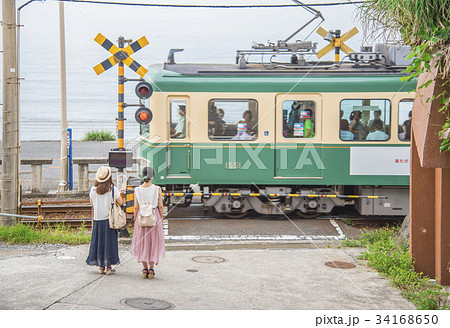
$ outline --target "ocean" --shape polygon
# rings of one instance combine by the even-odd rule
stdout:
[[[81,140],[87,131],[95,129],[106,130],[116,133],[117,101],[117,71],[116,66],[97,76],[92,67],[111,55],[93,40],[99,32],[116,44],[119,36],[135,40],[145,35],[149,41],[148,45],[131,56],[143,66],[166,61],[170,48],[183,48],[183,52],[174,54],[177,62],[235,63],[236,49],[251,49],[252,42],[265,43],[285,39],[314,16],[303,8],[278,8],[226,9],[145,7],[90,4],[65,2],[67,90],[67,114],[69,127],[73,129],[73,139]],[[20,87],[20,140],[60,140],[60,82],[58,1],[35,1],[23,8],[20,15],[20,69],[21,82]],[[362,31],[357,18],[357,6],[351,5],[316,7],[326,20],[320,25],[327,30],[340,29],[343,33],[355,26]],[[292,1],[259,0],[229,1],[219,0],[187,1],[159,0],[157,1],[140,1],[146,3],[197,4],[201,5],[248,4],[293,4]],[[132,140],[138,136],[139,127],[134,118],[135,107],[125,108],[125,140]],[[318,42],[318,50],[328,44],[315,32],[320,20],[316,21],[294,38],[303,40],[311,33],[307,40]],[[134,92],[135,82],[127,82],[125,86],[125,103],[138,103]],[[345,43],[356,51],[364,44],[364,36],[361,32]],[[125,67],[125,77],[138,78],[137,74]],[[308,0],[308,4],[331,2],[335,0]],[[334,54],[330,54],[322,60],[332,60]],[[16,1],[18,7],[27,1]],[[129,1],[137,4],[140,0]]]

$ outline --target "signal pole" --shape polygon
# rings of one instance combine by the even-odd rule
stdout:
[[[124,64],[121,60],[118,64],[118,149],[125,150],[124,143],[124,107],[123,109],[124,101]],[[123,36],[119,36],[118,41],[118,48],[123,50],[125,40]]]
[[[19,157],[18,113],[18,87],[17,64],[16,50],[17,46],[16,41],[16,13],[15,0],[2,0],[2,7],[3,52],[3,124],[2,147],[2,174],[1,197],[1,212],[11,214],[17,214],[18,202]],[[0,217],[0,225],[11,225],[16,223],[14,217]]]

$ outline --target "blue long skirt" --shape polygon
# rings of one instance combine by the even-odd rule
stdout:
[[[93,266],[106,267],[120,263],[119,257],[118,250],[118,230],[109,228],[109,220],[94,220],[90,248],[88,257],[86,263]]]

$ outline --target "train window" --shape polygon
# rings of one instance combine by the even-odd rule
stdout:
[[[348,99],[346,100],[342,100],[340,106],[340,139],[344,141],[385,141],[390,139],[390,132],[391,104],[389,100],[377,99]]]
[[[398,133],[399,139],[402,141],[409,142],[411,138],[411,121],[412,115],[413,99],[404,99],[399,102],[399,118],[398,123],[399,121]]]
[[[256,140],[258,136],[258,128],[257,124],[258,120],[258,108],[256,100],[248,99],[211,99],[208,104],[208,135],[211,140]]]
[[[180,100],[172,99],[170,102],[170,139],[182,139],[186,138],[186,100]]]
[[[315,115],[316,105],[314,101],[306,100],[291,100],[287,101],[284,101],[282,105],[282,112],[283,136],[286,138],[314,138],[315,134]]]

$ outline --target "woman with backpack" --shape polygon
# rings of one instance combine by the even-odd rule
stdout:
[[[162,219],[163,215],[163,204],[161,188],[151,183],[154,174],[153,167],[145,167],[142,171],[144,182],[141,186],[135,188],[134,195],[134,216],[135,220],[131,252],[143,266],[142,275],[144,279],[149,278],[153,278],[155,274],[154,268],[165,255],[165,244]]]
[[[99,266],[99,273],[104,275],[106,267],[106,274],[112,274],[116,271],[110,267],[119,263],[118,242],[118,229],[110,229],[109,220],[109,216],[111,205],[115,202],[122,206],[123,202],[119,190],[113,184],[111,176],[111,167],[101,166],[96,172],[94,185],[91,189],[89,194],[93,212],[93,225],[91,241],[89,253],[86,263],[93,266]]]

